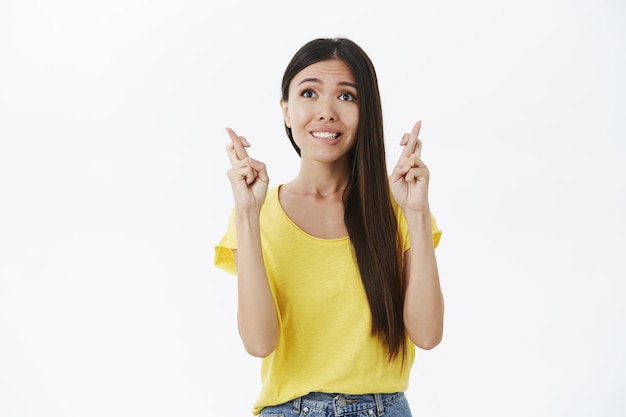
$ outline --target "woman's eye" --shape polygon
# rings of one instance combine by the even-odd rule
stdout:
[[[311,98],[315,97],[315,92],[313,90],[307,89],[308,90],[304,90],[301,95],[306,98]]]
[[[347,101],[353,101],[357,98],[352,94],[347,92],[343,92],[339,97],[340,100]]]

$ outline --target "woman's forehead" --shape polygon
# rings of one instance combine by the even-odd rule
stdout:
[[[342,61],[338,59],[331,59],[317,62],[308,66],[303,69],[293,78],[292,83],[300,84],[301,82],[312,81],[324,83],[349,83],[354,84],[354,77],[349,67]]]

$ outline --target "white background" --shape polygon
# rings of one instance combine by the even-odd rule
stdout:
[[[278,103],[283,69],[295,51],[313,37],[349,36],[366,50],[377,68],[382,96],[390,165],[398,158],[400,136],[422,118],[423,157],[431,170],[431,206],[445,234],[437,251],[447,308],[444,342],[434,350],[418,352],[408,395],[415,416],[624,416],[626,412],[626,307],[625,299],[626,209],[626,4],[619,0],[573,1],[329,1],[305,2],[112,0],[105,2],[19,0],[0,4],[0,417],[173,416],[248,416],[259,389],[259,360],[247,356],[238,338],[235,319],[235,278],[213,267],[213,247],[224,231],[232,201],[226,176],[226,125],[250,139],[252,156],[267,163],[272,185],[290,180],[297,172],[298,158],[285,137]]]

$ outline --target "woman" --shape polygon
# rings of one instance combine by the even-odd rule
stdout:
[[[402,137],[403,151],[390,176],[386,170],[381,103],[375,70],[366,53],[350,39],[316,39],[303,46],[290,61],[283,76],[281,105],[287,135],[301,158],[300,171],[291,182],[268,188],[269,178],[264,164],[248,156],[249,141],[227,128],[231,140],[226,149],[232,166],[228,173],[235,201],[227,233],[216,247],[215,264],[238,277],[238,326],[244,346],[251,355],[262,357],[262,390],[253,410],[254,415],[315,416],[364,415],[411,416],[405,395],[416,346],[430,350],[440,342],[443,330],[443,303],[434,249],[441,235],[429,210],[428,193],[429,171],[420,158],[421,142],[418,138],[421,121]]]

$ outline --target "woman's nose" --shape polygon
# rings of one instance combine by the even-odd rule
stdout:
[[[323,99],[318,101],[319,105],[318,110],[318,120],[324,120],[328,121],[330,120],[334,121],[336,118],[336,112],[333,104],[331,99]]]

